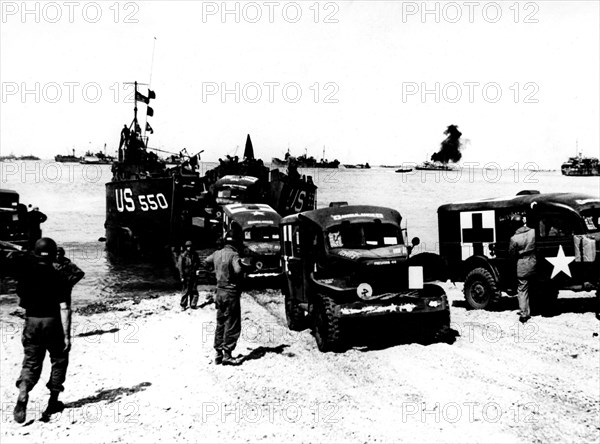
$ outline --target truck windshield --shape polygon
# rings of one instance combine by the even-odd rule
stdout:
[[[378,248],[402,244],[403,240],[399,227],[395,225],[387,223],[344,223],[329,229],[326,234],[327,239],[330,248],[369,249]]]
[[[582,216],[588,232],[593,233],[600,232],[600,209],[593,209],[591,210],[583,211]]]
[[[270,226],[254,226],[249,228],[244,231],[244,239],[248,241],[255,241],[259,242],[272,241],[279,241],[279,231],[278,227]]]

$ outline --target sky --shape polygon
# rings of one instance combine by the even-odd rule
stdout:
[[[1,1],[0,40],[0,154],[32,154],[48,159],[75,149],[80,156],[85,150],[117,149],[120,129],[134,117],[130,82],[150,83],[158,98],[150,103],[155,115],[147,119],[154,130],[149,146],[172,152],[203,152],[202,160],[213,161],[227,154],[242,154],[247,133],[251,134],[256,155],[268,161],[274,156],[282,157],[288,148],[295,156],[305,153],[320,158],[324,147],[328,160],[337,158],[343,163],[397,164],[422,161],[438,150],[448,124],[458,125],[464,144],[462,161],[484,166],[492,162],[505,168],[533,163],[541,168],[556,168],[579,148],[585,155],[600,157],[600,10],[598,1],[482,2],[411,2],[389,1],[322,2],[198,2],[194,1],[78,2],[25,2]],[[140,121],[145,122],[145,105],[139,107]]]

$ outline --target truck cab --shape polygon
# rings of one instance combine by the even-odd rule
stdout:
[[[431,276],[430,272],[424,270],[431,261],[418,261],[418,256],[410,257],[413,245],[407,245],[401,227],[401,216],[397,211],[388,208],[363,205],[341,205],[301,213],[285,217],[280,224],[284,280],[282,291],[285,297],[286,316],[289,328],[293,330],[302,330],[311,324],[318,348],[322,351],[338,350],[343,340],[343,323],[345,319],[384,316],[397,316],[400,322],[407,317],[420,317],[424,322],[431,321],[432,330],[449,326],[449,309],[445,291],[436,282],[424,282],[424,275]],[[413,244],[419,243],[416,237]]]
[[[281,276],[280,242],[279,226],[282,217],[267,204],[247,204],[237,203],[223,206],[223,237],[228,230],[236,231],[240,233],[243,240],[244,257],[251,259],[255,270],[245,275],[249,278],[276,278]]]
[[[516,214],[526,221],[528,226],[535,230],[537,259],[535,284],[532,290],[532,308],[548,309],[558,296],[558,290],[589,291],[598,288],[600,277],[600,198],[578,193],[540,193],[536,191],[523,191],[514,196],[487,199],[479,201],[453,203],[441,206],[438,211],[440,254],[447,262],[453,280],[464,282],[465,299],[471,308],[483,309],[489,306],[504,292],[514,296],[517,286],[516,259],[509,254],[509,242],[518,227],[513,221]]]
[[[19,195],[15,190],[0,189],[0,241],[10,242],[17,245],[24,246],[28,243],[27,224],[27,207],[23,204],[19,204]]]

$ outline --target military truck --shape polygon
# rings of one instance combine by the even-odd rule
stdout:
[[[343,344],[345,321],[368,318],[395,316],[400,324],[408,319],[427,325],[430,331],[446,330],[450,322],[449,306],[444,289],[435,282],[429,282],[441,270],[439,256],[425,253],[409,258],[412,248],[419,243],[418,237],[413,239],[412,245],[407,245],[401,225],[401,215],[393,209],[374,206],[341,204],[326,208],[304,212],[283,218],[280,227],[284,279],[282,291],[285,297],[285,308],[288,328],[299,331],[311,326],[319,349],[324,352],[340,350]]]
[[[537,262],[536,275],[529,292],[532,310],[543,311],[550,310],[560,290],[587,291],[598,290],[600,275],[600,198],[590,195],[574,193],[543,193],[533,190],[525,190],[513,196],[447,204],[439,207],[438,212],[440,254],[447,262],[452,280],[464,282],[464,295],[469,306],[475,309],[489,308],[503,292],[513,296],[517,293],[516,259],[509,254],[509,242],[518,227],[514,222],[516,214],[525,219],[528,226],[535,229]]]
[[[273,208],[265,204],[251,204],[237,203],[223,206],[223,236],[229,230],[238,231],[243,239],[244,257],[250,259],[253,266],[253,271],[246,274],[246,278],[276,278],[281,276],[280,242],[279,225],[281,217]]]

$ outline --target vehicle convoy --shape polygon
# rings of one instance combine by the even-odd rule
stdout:
[[[240,233],[243,240],[244,257],[250,259],[253,265],[253,271],[246,274],[246,278],[276,278],[281,276],[281,269],[279,231],[279,225],[281,217],[276,211],[266,204],[231,204],[223,207],[223,238],[229,230]]]
[[[201,175],[199,165],[199,154],[189,155],[185,149],[177,156],[171,156],[171,162],[177,162],[170,166],[155,153],[163,151],[149,146],[146,131],[154,132],[147,122],[143,132],[138,120],[138,105],[147,106],[157,95],[149,89],[146,96],[139,92],[135,82],[134,120],[122,129],[117,161],[112,164],[113,177],[106,185],[106,244],[109,251],[119,254],[148,254],[165,253],[169,247],[178,248],[187,240],[192,240],[195,246],[212,246],[219,236],[222,222],[222,205],[238,202],[254,202],[268,204],[282,215],[313,209],[316,205],[316,187],[310,177],[302,177],[295,171],[287,175],[277,170],[269,171],[260,159],[255,159],[251,141],[248,135],[243,159],[227,157],[216,167]],[[153,116],[154,110],[148,106],[145,116]]]
[[[384,316],[397,317],[399,322],[417,321],[434,333],[447,328],[450,322],[449,306],[444,289],[433,281],[443,278],[439,256],[427,252],[410,258],[410,252],[419,242],[418,238],[413,239],[412,246],[405,243],[405,233],[401,228],[401,216],[396,210],[375,206],[357,205],[349,206],[342,203],[329,207],[288,216],[282,219],[280,229],[284,279],[282,291],[285,297],[285,306],[288,328],[301,331],[311,325],[320,351],[340,350],[343,342],[346,321]]]
[[[535,276],[530,291],[531,307],[535,310],[549,309],[557,298],[559,290],[590,291],[600,286],[600,198],[589,195],[574,193],[555,193],[541,194],[537,191],[522,191],[515,196],[442,205],[438,210],[440,253],[448,265],[451,278],[456,281],[464,281],[464,296],[470,307],[481,310],[489,306],[504,292],[515,296],[517,287],[516,259],[509,255],[509,243],[517,228],[513,220],[517,214],[527,221],[527,225],[535,230],[537,263]]]

